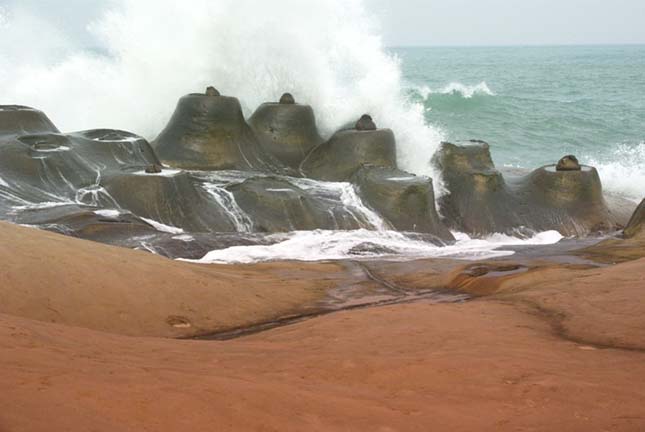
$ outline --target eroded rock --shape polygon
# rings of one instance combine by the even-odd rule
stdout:
[[[569,156],[561,163],[569,169],[559,171],[556,165],[542,167],[525,176],[506,179],[495,169],[488,144],[481,142],[472,142],[465,146],[444,143],[433,160],[441,169],[449,193],[440,199],[441,213],[453,228],[478,235],[497,233],[514,233],[520,230],[540,231],[556,230],[566,236],[583,236],[597,232],[608,232],[619,228],[619,218],[610,211],[604,198],[600,179],[596,170],[591,167],[581,166],[579,170],[573,169],[575,161]]]
[[[204,170],[254,170],[273,171],[279,169],[279,163],[262,149],[255,135],[245,120],[238,99],[224,96],[212,97],[201,94],[194,94],[182,97],[169,123],[152,144],[159,157],[166,165],[183,169]]]
[[[645,198],[640,204],[634,213],[627,226],[624,232],[625,237],[632,238],[641,236],[645,236]]]
[[[570,155],[565,156],[557,163],[556,168],[557,171],[579,171],[582,169],[580,164],[576,156]]]
[[[444,241],[451,241],[455,238],[441,221],[436,211],[433,183],[431,178],[415,175],[395,169],[369,166],[364,166],[356,172],[352,178],[352,182],[356,184],[360,194],[365,202],[385,218],[396,230],[410,232],[429,233]]]
[[[273,177],[254,177],[228,188],[234,194],[237,204],[253,219],[253,232],[281,232],[322,229],[333,230],[337,229],[346,230],[362,228],[368,228],[367,224],[363,225],[352,213],[348,212],[346,208],[322,199],[317,198],[314,194],[298,186],[283,178]]]
[[[265,151],[287,166],[297,170],[302,162],[310,151],[324,141],[318,133],[314,111],[310,106],[295,104],[286,94],[279,103],[266,103],[260,106],[250,118],[249,123],[258,138],[260,144]]]
[[[291,93],[284,93],[281,97],[279,101],[280,104],[291,105],[296,103],[295,100],[295,99]]]
[[[212,86],[208,86],[205,93],[206,96],[215,97],[221,96],[220,92],[214,87]]]
[[[23,135],[45,133],[59,133],[59,131],[47,116],[43,112],[26,106],[16,105],[0,105],[0,136],[5,135]]]
[[[330,181],[347,181],[362,165],[370,165],[396,169],[396,143],[394,133],[388,129],[379,129],[377,130],[343,130],[333,135],[330,140],[320,145],[311,152],[304,161],[301,167],[303,174],[313,178]]]
[[[433,158],[433,162],[440,168],[448,193],[439,199],[441,212],[448,224],[455,229],[477,235],[482,235],[498,232],[506,232],[512,228],[522,226],[523,219],[517,214],[519,206],[507,185],[503,176],[495,167],[491,157],[489,144],[479,141],[475,141],[462,145],[457,145],[450,143],[443,143],[440,149]]]
[[[355,126],[355,129],[359,131],[372,131],[377,130],[377,127],[371,116],[364,114],[358,121]]]

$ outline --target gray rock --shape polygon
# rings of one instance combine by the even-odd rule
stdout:
[[[155,151],[164,164],[173,167],[196,170],[249,170],[276,171],[280,169],[280,164],[262,149],[254,133],[245,121],[239,101],[235,98],[222,96],[212,97],[201,94],[193,94],[181,98],[174,114],[166,127],[153,143]]]
[[[357,185],[360,195],[367,204],[387,219],[396,230],[431,234],[443,241],[454,241],[454,238],[445,225],[441,222],[436,210],[434,192],[432,179],[407,173],[396,169],[368,166],[364,166],[356,172],[351,181]]]
[[[579,171],[582,169],[578,160],[576,156],[570,155],[565,156],[557,163],[556,168],[557,171]]]
[[[322,144],[313,150],[302,163],[301,170],[306,176],[322,180],[333,181],[348,181],[355,172],[363,165],[379,166],[389,168],[396,168],[396,144],[394,133],[388,129],[379,129],[371,131],[345,130],[338,132],[332,136],[330,140]]]
[[[624,231],[625,238],[632,238],[641,236],[645,236],[645,198],[637,208]]]
[[[260,106],[250,118],[249,123],[256,135],[263,150],[287,166],[297,170],[309,152],[323,142],[318,132],[314,112],[310,106],[291,103],[285,103],[282,99],[279,104],[271,103],[266,103]]]

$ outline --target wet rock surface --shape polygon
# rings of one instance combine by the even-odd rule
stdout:
[[[620,229],[620,218],[611,211],[604,198],[600,179],[595,168],[578,165],[576,157],[566,156],[558,164],[539,168],[527,175],[507,179],[495,168],[488,144],[480,141],[471,141],[462,146],[444,142],[441,149],[435,156],[434,161],[441,170],[449,193],[440,199],[440,209],[447,222],[454,228],[479,235],[501,232],[512,233],[521,230],[539,231],[556,230],[567,236],[581,236]]]
[[[297,170],[309,152],[324,141],[318,133],[314,112],[310,106],[296,104],[292,95],[284,95],[278,103],[268,103],[261,105],[249,119],[249,123],[256,135],[262,148],[268,153],[287,166]]]
[[[279,232],[304,231],[320,229],[333,230],[350,230],[369,226],[366,220],[362,226],[360,220],[341,206],[336,206],[322,199],[318,199],[306,190],[294,184],[283,178],[273,177],[253,177],[229,188],[241,209],[247,214],[252,215],[252,231],[257,232]]]
[[[614,199],[607,205],[596,169],[580,165],[574,156],[566,156],[556,164],[521,175],[505,176],[494,167],[488,143],[476,140],[460,145],[445,143],[433,160],[441,170],[448,193],[438,198],[439,209],[435,208],[433,180],[401,171],[397,165],[395,132],[379,128],[368,114],[324,140],[319,134],[313,108],[297,103],[292,94],[285,93],[277,103],[262,104],[246,122],[238,99],[221,95],[215,87],[208,87],[205,92],[182,97],[172,118],[152,145],[142,137],[127,131],[103,128],[62,134],[43,112],[24,106],[0,106],[0,219],[106,243],[147,250],[171,257],[197,258],[209,251],[237,245],[265,245],[280,241],[272,233],[320,230],[396,230],[432,243],[454,242],[449,228],[481,236],[497,232],[515,234],[554,229],[566,235],[579,236],[621,229],[633,211],[629,204]],[[624,233],[642,232],[639,212]],[[357,252],[382,249],[358,247]]]
[[[380,129],[378,130],[343,130],[333,135],[330,139],[313,150],[303,162],[301,169],[306,176],[327,181],[348,181],[355,172],[363,165],[379,166],[393,169],[397,168],[396,153],[396,143],[394,133],[388,129]]]
[[[523,218],[512,209],[519,207],[517,200],[512,194],[502,174],[495,167],[491,156],[489,144],[482,142],[470,142],[465,145],[457,145],[450,143],[443,143],[441,148],[432,160],[440,169],[449,192],[439,199],[440,210],[446,221],[452,228],[478,235],[483,235],[495,232],[505,232],[512,228],[523,226]]]
[[[259,170],[274,171],[280,168],[278,163],[261,148],[257,138],[247,123],[243,115],[240,103],[237,98],[224,96],[214,97],[197,94],[182,97],[169,123],[153,143],[156,152],[163,162],[172,167],[197,170]]]
[[[429,233],[435,234],[440,239],[450,241],[455,239],[447,228],[440,220],[435,207],[435,198],[432,180],[427,177],[419,176],[395,169],[371,166],[363,166],[352,176],[352,182],[357,185],[358,191],[368,205],[374,209],[380,214],[398,231]]]
[[[641,237],[645,237],[645,198],[640,204],[630,220],[624,232],[625,236],[628,238]]]
[[[577,158],[573,155],[569,155],[564,157],[557,163],[556,168],[557,171],[580,171],[582,168]]]

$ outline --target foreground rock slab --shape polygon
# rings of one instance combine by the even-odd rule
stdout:
[[[185,337],[228,330],[270,320],[302,310],[304,304],[312,304],[324,295],[324,289],[332,284],[326,277],[339,271],[338,266],[331,264],[307,265],[281,263],[261,266],[205,266],[173,261],[144,252],[134,251],[66,237],[33,229],[0,223],[0,260],[3,264],[0,274],[0,313],[7,313],[47,322],[57,323],[134,336]],[[248,283],[249,277],[256,281],[251,287]]]
[[[560,430],[586,432],[590,430],[639,431],[645,427],[645,385],[645,356],[644,352],[600,348],[560,338],[548,319],[518,304],[485,300],[456,305],[409,304],[339,313],[246,338],[227,342],[198,342],[123,337],[0,315],[0,387],[0,424],[4,430],[38,431],[51,430],[140,431],[210,430],[237,431],[434,430],[475,431]],[[605,325],[619,328],[620,320],[609,320]],[[634,272],[633,263],[622,268],[623,273]]]

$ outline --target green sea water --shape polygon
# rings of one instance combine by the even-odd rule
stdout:
[[[391,50],[400,60],[407,94],[411,101],[423,105],[427,123],[441,130],[447,140],[481,139],[490,143],[497,166],[531,168],[555,162],[566,154],[575,154],[584,162],[598,167],[606,189],[626,196],[636,201],[645,196],[645,46],[563,46],[559,47],[471,47],[439,48],[395,48]]]

